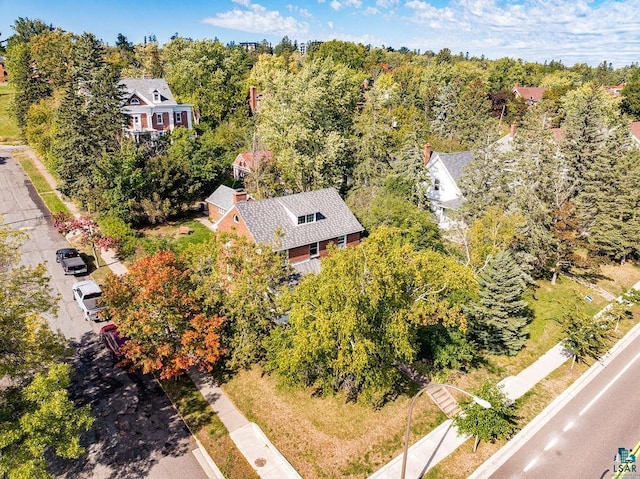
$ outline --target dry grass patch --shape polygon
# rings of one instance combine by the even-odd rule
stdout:
[[[596,283],[600,286],[614,295],[622,294],[640,280],[640,268],[634,263],[628,262],[622,265],[604,265],[600,266],[600,273],[603,277]]]
[[[278,386],[276,378],[265,375],[256,367],[248,371],[242,371],[222,387],[236,405],[250,420],[257,423],[275,445],[305,479],[324,478],[359,478],[366,477],[401,452],[409,402],[409,397],[402,397],[378,410],[374,410],[366,405],[347,403],[342,395],[322,398],[313,396],[311,389],[291,389]],[[424,435],[445,419],[444,415],[426,398],[417,406],[412,425],[413,437],[412,442]]]

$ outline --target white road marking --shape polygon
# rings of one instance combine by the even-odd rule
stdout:
[[[523,470],[523,472],[526,472],[532,468],[535,464],[537,460],[537,458],[535,458],[527,464]]]
[[[602,395],[623,375],[632,365],[640,357],[640,353],[639,353],[609,382],[581,411],[580,410],[579,416],[582,416]]]
[[[571,422],[567,423],[565,427],[563,428],[563,432],[565,432],[572,428],[573,427],[575,423],[572,420]]]
[[[548,451],[550,449],[558,442],[558,438],[553,438],[553,439],[549,441],[549,443],[545,446],[544,451]]]

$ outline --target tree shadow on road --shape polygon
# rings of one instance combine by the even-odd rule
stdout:
[[[149,472],[161,458],[169,456],[178,457],[189,453],[192,447],[190,434],[165,394],[152,376],[128,371],[115,365],[115,361],[95,333],[86,333],[78,343],[72,345],[75,350],[72,360],[73,374],[70,395],[78,406],[90,405],[92,414],[96,419],[90,430],[84,434],[81,441],[87,452],[81,458],[74,460],[51,458],[51,471],[56,477],[75,478],[103,477],[107,479],[129,479],[147,477]]]

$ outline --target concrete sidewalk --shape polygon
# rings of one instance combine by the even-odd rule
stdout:
[[[459,433],[452,420],[447,420],[439,426],[410,447],[408,451],[406,473],[406,479],[418,479],[430,469],[452,453],[470,437]],[[515,376],[510,376],[499,383],[509,399],[514,400],[520,397],[532,388],[541,380],[563,364],[571,355],[559,343],[546,353],[531,365]],[[368,479],[398,479],[401,473],[402,453],[373,474]]]

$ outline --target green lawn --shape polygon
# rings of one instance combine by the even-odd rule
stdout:
[[[180,252],[187,248],[191,244],[201,243],[204,242],[213,236],[213,232],[208,228],[198,221],[193,219],[180,224],[179,226],[185,226],[191,228],[191,233],[187,235],[181,235],[176,238],[176,246],[178,251]]]
[[[24,152],[16,152],[15,156],[19,161],[21,166],[33,184],[36,190],[51,213],[63,212],[67,214],[71,213],[36,167],[31,159]]]
[[[259,479],[258,475],[233,443],[226,428],[215,414],[188,376],[176,380],[165,380],[160,383],[192,433],[198,438],[213,460],[227,479]]]
[[[14,95],[14,89],[12,85],[7,83],[0,83],[0,144],[18,144],[22,142],[22,138],[20,130],[17,125],[14,115],[10,110],[11,105]]]

